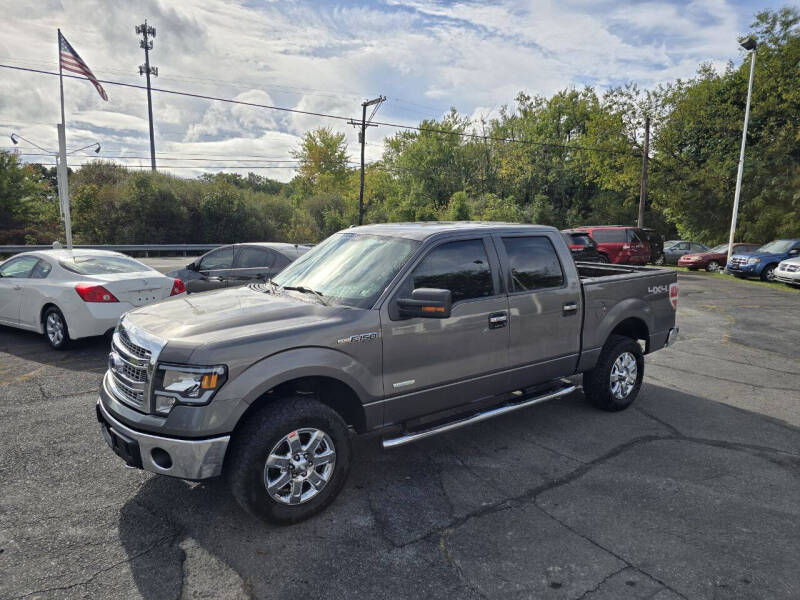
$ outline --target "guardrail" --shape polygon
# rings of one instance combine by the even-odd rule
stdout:
[[[73,249],[97,249],[121,252],[132,255],[141,255],[145,256],[160,255],[167,253],[185,256],[190,253],[194,254],[203,253],[223,245],[215,243],[207,244],[129,244],[107,245],[74,245]],[[7,256],[29,251],[54,249],[52,245],[0,245],[0,256]]]

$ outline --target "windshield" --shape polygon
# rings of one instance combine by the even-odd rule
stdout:
[[[728,244],[721,244],[719,245],[714,247],[708,252],[712,253],[727,253],[728,249]]]
[[[776,253],[776,254],[785,253],[789,251],[795,243],[795,240],[775,240],[758,248],[757,252]]]
[[[681,241],[679,240],[669,240],[664,243],[664,247],[665,249],[673,246],[679,243]]]
[[[70,258],[59,260],[61,266],[68,270],[78,274],[91,275],[119,273],[127,273],[151,271],[151,268],[135,260],[125,257],[103,256],[87,255],[85,256],[74,256]]]
[[[338,233],[330,237],[294,262],[272,280],[281,286],[306,288],[321,293],[327,302],[363,308],[371,307],[402,266],[419,246],[419,242],[408,239],[348,233]]]

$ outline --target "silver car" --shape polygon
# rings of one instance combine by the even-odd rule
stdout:
[[[794,257],[780,262],[774,272],[775,280],[789,285],[800,286],[800,257]]]

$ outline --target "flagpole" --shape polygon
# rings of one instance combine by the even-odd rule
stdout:
[[[57,163],[57,177],[59,197],[64,217],[67,250],[72,251],[73,246],[72,239],[70,207],[68,184],[68,176],[66,152],[65,118],[64,107],[63,75],[61,55],[61,33],[59,27],[58,32],[59,71],[61,124],[57,127],[58,131],[59,152]]]

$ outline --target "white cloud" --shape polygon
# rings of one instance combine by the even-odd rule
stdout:
[[[133,27],[145,18],[158,29],[151,61],[160,68],[154,86],[313,112],[360,117],[360,102],[382,93],[390,98],[379,112],[379,120],[413,124],[422,119],[438,117],[452,105],[468,116],[494,115],[500,106],[512,103],[517,91],[548,95],[561,88],[588,84],[603,87],[633,80],[643,88],[676,78],[692,76],[702,61],[721,66],[739,56],[735,38],[745,31],[755,9],[738,0],[651,1],[638,3],[603,0],[536,0],[460,1],[376,0],[371,3],[292,1],[255,2],[215,0],[145,0],[135,3],[110,3],[103,0],[54,0],[31,3],[0,0],[0,63],[51,70],[56,67],[55,31],[59,26],[99,78],[142,84],[137,69],[144,59]],[[207,154],[211,157],[243,158],[244,154],[280,154],[286,158],[306,130],[325,125],[346,133],[352,159],[358,156],[356,130],[345,122],[153,92],[157,152]],[[87,81],[65,81],[69,146],[100,139],[106,156],[146,156],[149,151],[146,99],[143,90],[107,85],[110,101],[104,103]],[[4,70],[0,79],[0,136],[15,131],[53,147],[58,116],[58,87],[56,78]],[[385,127],[368,130],[367,160],[381,157],[380,139],[396,130]],[[289,179],[291,169],[264,170],[266,175]],[[183,175],[199,172],[201,164],[195,169],[174,171]],[[778,0],[762,0],[763,5],[778,7]]]

